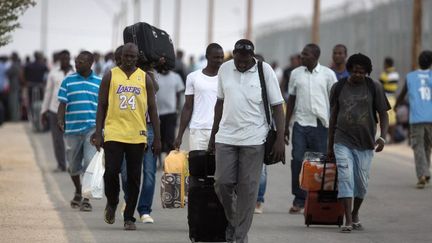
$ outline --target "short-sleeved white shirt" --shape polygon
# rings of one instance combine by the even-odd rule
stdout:
[[[215,76],[208,76],[203,73],[202,70],[198,70],[191,73],[187,76],[186,83],[185,95],[194,95],[193,111],[191,120],[188,128],[195,129],[212,129],[214,118],[214,108],[217,98],[217,87],[218,79],[217,75]]]
[[[250,145],[259,145],[264,143],[269,129],[265,113],[261,91],[261,86],[258,72],[257,63],[248,70],[242,73],[237,70],[232,59],[226,62],[220,67],[218,75],[218,99],[224,100],[222,117],[219,125],[219,129],[215,139],[216,143],[245,146]],[[263,62],[263,70],[269,103],[274,106],[284,102],[276,75],[269,64]]]
[[[159,73],[155,81],[159,84],[159,89],[157,93],[156,92],[158,114],[161,115],[176,113],[177,97],[177,93],[184,90],[184,85],[180,75],[170,70],[169,73],[165,75]]]
[[[330,107],[329,100],[331,88],[337,81],[335,73],[330,69],[318,63],[311,73],[305,66],[301,66],[293,70],[290,77],[289,86],[289,94],[296,96],[294,115],[295,115],[294,121],[299,123],[302,126],[310,126],[317,127],[317,120],[318,118],[325,127],[329,126]]]

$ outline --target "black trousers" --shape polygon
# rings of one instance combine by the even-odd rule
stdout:
[[[126,207],[124,213],[124,221],[129,220],[136,221],[133,216],[136,206],[138,198],[140,185],[142,163],[145,146],[145,143],[137,144],[130,144],[112,141],[104,142],[105,160],[105,172],[104,177],[105,193],[108,203],[112,207],[116,207],[119,202],[119,194],[120,190],[119,175],[124,157],[126,160],[126,166],[128,182],[126,187],[128,198],[127,196]]]
[[[172,150],[174,149],[175,132],[177,119],[177,115],[176,113],[172,113],[170,114],[161,115],[159,116],[160,120],[160,130],[161,136],[162,152],[164,152],[168,153]]]

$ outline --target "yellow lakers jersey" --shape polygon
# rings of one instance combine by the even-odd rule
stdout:
[[[111,78],[109,92],[108,105],[104,129],[104,140],[135,144],[142,143],[147,143],[146,124],[147,100],[145,72],[139,68],[128,78],[124,72],[118,67],[114,67],[111,71]]]

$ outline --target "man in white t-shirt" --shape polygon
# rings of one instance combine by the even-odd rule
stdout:
[[[178,134],[174,144],[175,149],[179,149],[182,142],[182,138],[185,130],[189,123],[190,134],[189,139],[189,150],[205,150],[207,149],[213,123],[214,115],[214,108],[217,98],[217,86],[218,78],[217,74],[220,66],[222,65],[224,56],[223,49],[219,44],[212,43],[207,46],[206,53],[207,65],[204,69],[195,71],[189,74],[186,79],[185,102],[181,115],[180,124]]]
[[[252,42],[242,38],[234,45],[233,59],[222,64],[218,73],[218,91],[212,132],[209,143],[209,150],[215,150],[216,163],[215,180],[215,191],[224,209],[228,224],[226,231],[226,242],[248,243],[247,235],[251,225],[258,193],[258,187],[264,159],[264,144],[269,128],[266,118],[257,61],[254,57],[254,46]],[[272,149],[273,159],[277,161],[283,161],[285,148],[283,140],[284,132],[283,106],[284,102],[275,73],[269,64],[263,63],[263,72],[267,93],[268,102],[273,111],[273,118],[276,124],[277,136],[275,143]]]
[[[160,127],[162,148],[161,152],[169,153],[174,147],[175,130],[177,121],[177,111],[179,110],[180,102],[180,97],[184,89],[184,85],[180,75],[172,71],[159,70],[158,75],[156,79],[159,89],[156,95],[157,110],[159,115],[160,121]]]

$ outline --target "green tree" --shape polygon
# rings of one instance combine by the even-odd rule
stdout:
[[[11,37],[8,33],[21,26],[17,21],[19,16],[23,14],[30,6],[34,6],[36,4],[34,0],[0,0],[0,47],[6,45],[11,41]]]

